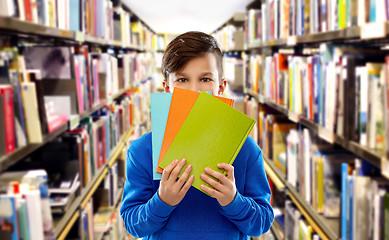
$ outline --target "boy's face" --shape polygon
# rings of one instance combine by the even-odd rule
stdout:
[[[219,82],[219,75],[216,58],[213,53],[207,53],[207,54],[193,59],[188,62],[184,67],[181,72],[178,72],[169,74],[169,79],[165,79],[163,83],[164,89],[168,93],[173,91],[174,87],[178,87],[183,89],[195,91],[211,91],[213,95],[217,96],[221,96],[225,89],[226,85],[226,81],[222,78]]]

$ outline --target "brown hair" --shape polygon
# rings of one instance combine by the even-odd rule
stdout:
[[[201,56],[208,53],[213,53],[216,58],[219,75],[219,81],[222,77],[223,73],[223,56],[218,44],[214,37],[207,34],[201,32],[191,31],[192,32],[187,32],[178,36],[169,43],[165,51],[163,56],[161,69],[165,80],[168,81],[169,73],[175,73],[183,69],[188,62],[193,59]]]

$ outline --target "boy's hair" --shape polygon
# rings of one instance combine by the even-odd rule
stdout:
[[[203,56],[205,54],[209,53],[213,53],[216,58],[218,71],[219,75],[219,80],[221,80],[223,73],[223,56],[218,44],[214,37],[207,34],[201,32],[191,31],[192,32],[187,32],[178,36],[169,43],[165,51],[163,56],[161,69],[164,78],[167,82],[170,73],[176,73],[182,70],[189,61],[197,57]]]

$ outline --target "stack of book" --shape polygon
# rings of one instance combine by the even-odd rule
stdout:
[[[161,179],[162,169],[169,165],[175,159],[180,160],[186,158],[188,164],[192,164],[192,174],[196,177],[192,185],[201,191],[200,185],[205,183],[199,177],[206,166],[217,171],[224,173],[222,169],[217,169],[217,164],[224,162],[232,164],[255,123],[255,121],[245,115],[232,107],[233,100],[220,97],[215,97],[205,92],[200,93],[178,88],[174,88],[173,93],[157,93],[151,95],[151,106],[153,154],[154,179]],[[201,149],[213,149],[210,151],[201,151]]]
[[[337,30],[355,26],[362,26],[368,23],[383,23],[389,19],[389,6],[387,0],[373,0],[361,1],[353,0],[349,1],[341,0],[324,0],[320,1],[312,0],[267,0],[262,2],[260,9],[252,9],[247,12],[246,32],[249,45],[256,42],[267,42],[279,39],[286,39],[292,36],[299,36]]]

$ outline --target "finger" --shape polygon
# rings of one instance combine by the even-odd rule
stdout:
[[[183,173],[177,182],[179,186],[179,188],[181,188],[183,184],[187,181],[187,179],[192,169],[192,166],[190,165],[188,165]]]
[[[176,181],[176,180],[182,169],[185,165],[186,163],[186,159],[181,159],[183,160],[179,161],[175,168],[173,169],[170,175],[170,178],[175,181]]]
[[[221,195],[220,194],[218,191],[207,186],[202,184],[200,187],[200,188],[211,196],[215,198],[217,198]]]
[[[225,178],[226,178],[223,174],[219,172],[209,168],[206,168],[204,169],[205,173],[206,173],[211,176],[216,178],[217,179],[221,182],[223,183],[225,182]]]
[[[226,170],[226,177],[230,180],[234,180],[234,167],[232,165],[225,163],[221,163],[216,166],[220,169],[222,169]]]
[[[223,186],[220,182],[216,181],[205,174],[201,173],[203,174],[200,174],[200,178],[213,187],[214,187],[217,191],[222,192],[223,188]]]
[[[181,189],[180,192],[185,195],[193,183],[194,179],[194,175],[191,175],[188,180],[185,184]]]
[[[162,182],[167,181],[171,173],[171,172],[176,166],[178,162],[178,160],[173,160],[163,171],[161,179]]]

